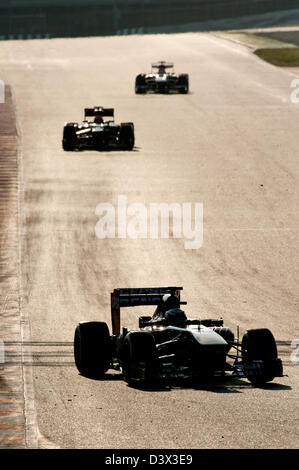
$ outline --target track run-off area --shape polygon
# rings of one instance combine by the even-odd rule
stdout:
[[[298,415],[299,355],[295,348],[298,331],[299,286],[298,239],[298,121],[299,105],[290,100],[295,74],[265,63],[242,46],[207,33],[15,41],[0,42],[0,77],[14,90],[20,133],[20,149],[22,160],[22,205],[24,213],[22,251],[22,314],[30,327],[23,336],[31,353],[21,359],[27,389],[27,421],[39,447],[67,448],[146,449],[298,448]],[[110,370],[104,380],[90,380],[79,375],[74,364],[72,343],[76,324],[83,320],[105,320],[111,329],[110,292],[117,287],[153,287],[171,285],[183,286],[182,299],[189,303],[183,308],[190,318],[223,318],[226,325],[242,335],[250,328],[269,328],[275,336],[286,376],[257,389],[245,379],[224,378],[194,387],[171,387],[165,390],[141,390],[128,387],[118,372]],[[148,210],[152,203],[203,204],[203,243],[194,249],[185,248],[185,238],[96,238],[95,228],[99,218],[95,210],[100,203],[109,203],[116,208],[119,196],[125,196],[128,204],[139,203]],[[64,152],[61,144],[64,122],[82,122],[84,108],[96,106],[114,107],[116,123],[133,121],[135,128],[135,147],[133,151],[98,151]],[[176,72],[190,74],[190,93],[186,95],[134,95],[134,82],[137,74],[149,71],[151,63],[161,60],[174,62]],[[123,312],[122,324],[130,328],[138,325],[138,315],[151,315],[153,310],[136,308]]]

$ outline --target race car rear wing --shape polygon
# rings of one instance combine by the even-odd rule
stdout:
[[[115,289],[111,294],[111,309],[112,331],[113,335],[120,335],[120,308],[123,307],[146,306],[151,305],[159,305],[164,295],[170,293],[168,294],[176,295],[180,301],[180,291],[183,290],[183,287],[173,287],[141,288],[122,288]],[[186,303],[187,302],[180,302],[180,304]]]
[[[85,108],[84,113],[85,117],[90,116],[96,117],[97,116],[103,117],[104,116],[114,116],[114,109],[112,108],[105,108],[98,106],[91,108]]]
[[[168,63],[164,61],[160,61],[160,62],[153,63],[151,64],[152,68],[158,68],[162,67],[166,69],[167,68],[173,68],[174,66],[174,64],[169,62]]]

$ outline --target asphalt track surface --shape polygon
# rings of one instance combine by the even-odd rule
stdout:
[[[22,135],[22,145],[26,242],[23,247],[24,310],[30,321],[32,356],[24,367],[32,367],[39,445],[66,448],[187,448],[298,448],[298,355],[290,342],[299,337],[298,324],[298,182],[298,106],[290,101],[292,74],[263,62],[242,46],[205,34],[191,34],[1,42],[0,70],[15,92]],[[241,336],[247,328],[268,327],[276,337],[287,377],[279,378],[262,388],[253,388],[247,380],[226,379],[197,386],[144,391],[128,387],[119,374],[111,370],[104,381],[90,380],[79,375],[73,363],[72,344],[75,325],[82,320],[105,320],[110,325],[110,291],[117,287],[146,287],[182,284],[187,315],[197,318],[223,317],[226,325],[235,329],[239,325]],[[184,249],[184,239],[99,239],[95,237],[96,207],[101,201],[116,204],[118,195],[126,195],[130,204],[201,202],[204,208],[204,238],[202,247],[196,250]],[[60,146],[64,121],[82,121],[84,107],[94,105],[115,107],[115,122],[134,121],[137,145],[133,151],[95,152],[64,152]],[[148,70],[150,62],[163,59],[173,61],[177,71],[190,74],[190,95],[160,95],[135,96],[133,87],[136,74]],[[138,315],[152,312],[138,309],[123,312],[124,326],[135,327]]]

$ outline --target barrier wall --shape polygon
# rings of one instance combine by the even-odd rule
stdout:
[[[159,27],[162,32],[164,25],[170,33],[169,26],[175,31],[176,26],[184,24],[208,22],[231,18],[244,17],[278,11],[298,8],[298,0],[50,0],[0,0],[0,39],[20,39],[44,37],[69,37],[103,35],[111,35],[129,32],[147,33],[153,28]]]

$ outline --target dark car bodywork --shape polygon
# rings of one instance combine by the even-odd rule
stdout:
[[[114,119],[114,108],[104,108],[100,106],[90,108],[85,108],[84,113],[85,118],[81,124],[77,123],[65,123],[63,133],[62,145],[64,150],[67,151],[90,149],[100,150],[105,149],[113,149],[132,150],[135,142],[134,129],[134,124],[131,122],[115,124]],[[93,121],[85,119],[89,117],[94,117]],[[110,117],[113,119],[104,120],[104,117]]]
[[[176,93],[187,94],[189,91],[189,78],[188,74],[176,74],[173,70],[174,64],[163,61],[159,62],[153,63],[151,67],[151,72],[137,75],[135,82],[135,94],[143,94],[148,92],[161,93]]]
[[[110,334],[107,324],[102,322],[80,322],[76,329],[74,345],[75,361],[80,374],[87,376],[103,375],[110,368],[122,371],[124,379],[130,384],[141,384],[178,379],[190,379],[203,378],[226,373],[248,378],[254,384],[262,384],[282,375],[282,362],[277,356],[276,344],[273,335],[268,329],[250,330],[245,333],[241,342],[235,338],[232,330],[224,326],[222,319],[207,319],[203,320],[187,319],[183,327],[167,324],[161,319],[155,320],[153,316],[139,316],[139,328],[133,329],[121,328],[120,317],[120,308],[139,306],[160,306],[166,293],[177,297],[181,305],[187,302],[180,302],[180,292],[183,287],[160,287],[156,288],[116,289],[111,293],[112,336]]]

